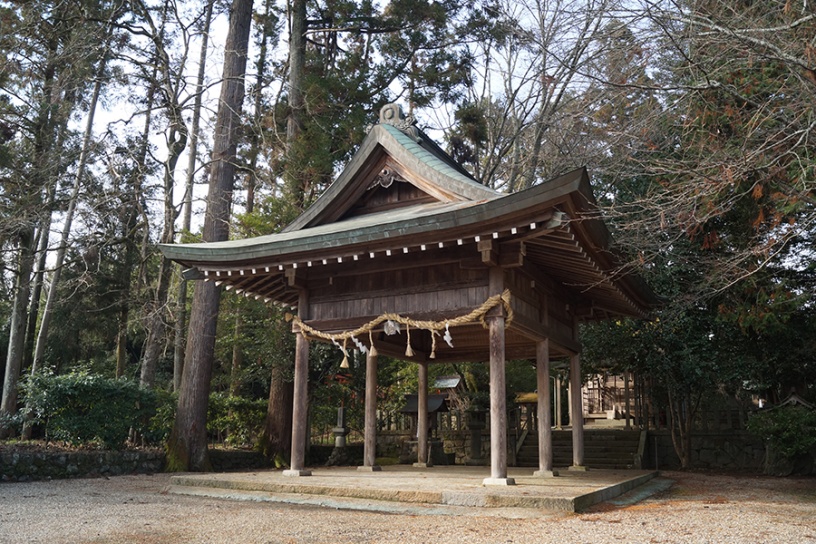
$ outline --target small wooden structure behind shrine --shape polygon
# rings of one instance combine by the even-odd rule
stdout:
[[[581,414],[578,321],[644,315],[657,300],[637,276],[621,274],[607,230],[597,213],[586,170],[580,169],[515,194],[502,194],[480,184],[402,114],[401,107],[391,103],[381,110],[380,118],[343,172],[316,202],[281,233],[236,241],[161,246],[165,256],[195,270],[193,274],[246,295],[298,309],[292,328],[297,333],[293,434],[290,476],[305,476],[304,451],[307,434],[307,390],[309,341],[333,342],[341,349],[363,349],[366,353],[365,448],[363,470],[379,470],[375,465],[377,360],[380,353],[419,364],[419,410],[427,406],[427,365],[436,362],[488,362],[490,371],[491,473],[485,484],[513,484],[507,475],[505,360],[534,359],[538,368],[540,475],[552,475],[549,399],[549,362],[552,357],[570,358],[573,413]],[[583,433],[581,416],[573,418],[574,467],[583,466]],[[418,440],[427,440],[427,417],[419,416]],[[418,466],[426,465],[427,444],[419,444]]]

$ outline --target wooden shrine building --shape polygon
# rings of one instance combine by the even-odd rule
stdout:
[[[193,269],[192,274],[243,294],[298,309],[292,328],[297,333],[291,466],[287,476],[309,476],[304,466],[307,425],[307,389],[309,341],[333,342],[340,350],[360,349],[366,353],[365,437],[363,470],[379,470],[375,465],[377,360],[378,353],[419,363],[419,410],[427,406],[427,365],[436,362],[485,362],[489,364],[491,475],[484,484],[506,485],[514,482],[507,478],[505,360],[526,358],[537,362],[540,475],[552,475],[549,370],[550,358],[570,359],[573,422],[573,466],[579,470],[583,464],[583,432],[580,387],[578,322],[620,316],[645,316],[657,299],[638,277],[620,273],[620,263],[610,249],[611,237],[598,216],[586,171],[582,168],[518,193],[502,194],[478,183],[406,117],[398,105],[390,104],[382,108],[378,125],[373,126],[356,154],[325,194],[281,233],[242,240],[161,246],[165,256]],[[419,414],[418,466],[427,464],[427,418]]]

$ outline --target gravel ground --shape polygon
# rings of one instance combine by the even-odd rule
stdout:
[[[816,478],[774,478],[698,473],[663,472],[662,476],[676,481],[672,488],[627,507],[605,502],[582,514],[555,514],[546,512],[485,509],[409,509],[407,513],[388,513],[275,503],[242,502],[166,494],[170,475],[128,476],[112,478],[0,484],[0,543],[270,543],[520,543],[752,543],[816,543]]]

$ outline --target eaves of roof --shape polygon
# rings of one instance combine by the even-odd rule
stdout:
[[[586,209],[588,184],[585,170],[579,169],[548,182],[517,193],[504,195],[490,200],[421,204],[387,212],[366,215],[324,225],[252,238],[219,242],[187,244],[160,244],[160,249],[166,258],[194,266],[207,263],[224,265],[234,262],[248,263],[268,261],[284,261],[289,257],[298,257],[311,254],[316,258],[325,252],[335,252],[347,246],[359,246],[386,241],[395,245],[425,233],[434,232],[441,236],[449,230],[479,234],[488,231],[499,222],[516,216],[520,222],[536,214],[542,214],[558,204],[569,201],[569,208],[579,210]],[[608,232],[603,228],[593,235],[592,245],[605,249],[609,244]],[[586,222],[588,227],[596,221]]]

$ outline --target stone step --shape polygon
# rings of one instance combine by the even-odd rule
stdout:
[[[590,443],[584,443],[585,450],[591,449],[600,450],[624,450],[637,449],[639,445],[639,442],[592,442]],[[552,445],[553,449],[572,449],[572,442],[553,442]],[[523,442],[523,447],[538,447],[538,441],[528,439]]]
[[[605,430],[584,432],[584,464],[590,467],[602,469],[620,469],[631,468],[640,443],[640,431]],[[552,437],[553,461],[555,467],[572,465],[572,436],[571,431],[554,431]],[[538,434],[532,431],[526,436],[523,444],[516,455],[516,465],[520,467],[533,467],[538,466]]]
[[[616,458],[614,459],[624,458],[631,459],[636,452],[636,450],[621,451],[588,451],[584,450],[584,457],[601,458]],[[538,454],[538,449],[523,448],[517,452],[517,458],[528,457],[533,458],[537,458]],[[553,450],[553,456],[572,457],[572,449],[568,450]]]
[[[601,461],[589,459],[584,459],[584,465],[593,469],[599,469],[618,470],[634,468],[631,461],[627,462],[623,461],[619,462],[615,462]],[[537,460],[523,460],[517,461],[516,466],[523,468],[538,467],[539,465]],[[553,467],[568,467],[572,465],[572,458],[567,459],[553,459]]]

